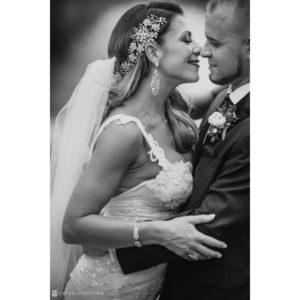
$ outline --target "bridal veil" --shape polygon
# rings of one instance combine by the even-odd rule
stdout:
[[[90,160],[97,135],[98,129],[102,121],[113,77],[115,58],[107,60],[98,60],[92,63],[88,66],[84,75],[81,79],[68,102],[60,111],[56,119],[53,135],[51,151],[51,213],[50,217],[51,223],[51,291],[59,294],[63,292],[64,286],[67,279],[68,275],[76,264],[81,253],[80,246],[65,244],[62,238],[62,227],[65,211],[73,190],[82,172],[85,163]]]

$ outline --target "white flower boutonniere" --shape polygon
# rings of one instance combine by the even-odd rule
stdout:
[[[216,111],[209,116],[208,121],[210,125],[205,138],[204,141],[205,143],[206,138],[209,138],[209,145],[213,145],[222,138],[222,140],[225,140],[227,130],[231,127],[237,122],[238,118],[236,114],[235,113],[235,109],[236,107],[232,105],[228,108],[223,107],[219,107]]]
[[[209,116],[208,121],[210,124],[216,127],[221,127],[225,125],[226,121],[225,115],[224,117],[223,114],[217,111],[213,113],[213,114]]]

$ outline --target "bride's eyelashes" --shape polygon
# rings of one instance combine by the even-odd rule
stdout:
[[[183,41],[187,44],[188,44],[192,43],[192,39],[184,39]]]
[[[192,36],[190,32],[185,32],[182,37],[181,41],[182,41],[187,44],[189,44],[193,42]]]

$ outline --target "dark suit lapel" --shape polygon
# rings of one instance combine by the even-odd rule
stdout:
[[[203,120],[203,126],[200,126],[200,131],[198,144],[197,144],[195,152],[195,156],[193,164],[195,169],[201,157],[202,153],[202,146],[204,138],[209,127],[208,118],[211,114],[213,112],[217,109],[218,105],[220,105],[224,98],[224,94],[223,92],[221,97],[217,97],[216,99],[208,110]],[[238,117],[238,123],[250,116],[250,91],[246,96],[239,101],[236,106],[236,114]],[[228,131],[235,127],[234,126],[228,129]],[[221,140],[216,143],[216,145],[221,142]]]
[[[250,91],[246,96],[237,103],[236,107],[237,107],[235,112],[239,119],[238,118],[238,122],[239,122],[250,116]]]
[[[234,126],[228,128],[227,133],[234,128],[237,124],[245,119],[250,116],[250,93],[249,93],[236,104],[236,110],[235,112],[238,117],[237,123],[233,125]],[[222,140],[220,140],[212,147],[214,148],[220,143],[222,143]]]

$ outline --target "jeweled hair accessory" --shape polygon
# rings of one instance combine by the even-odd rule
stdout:
[[[155,46],[155,41],[157,37],[160,30],[160,26],[165,23],[167,23],[166,18],[162,17],[158,17],[152,14],[146,18],[143,23],[139,24],[138,28],[134,27],[134,33],[131,37],[132,41],[129,46],[128,51],[129,54],[127,60],[123,62],[120,66],[120,73],[117,73],[116,76],[117,79],[125,75],[138,61],[145,50],[147,44],[148,45]]]

